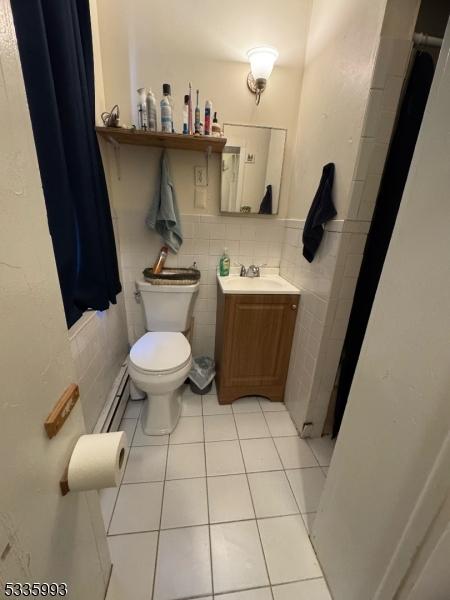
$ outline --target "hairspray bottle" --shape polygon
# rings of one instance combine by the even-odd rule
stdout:
[[[192,87],[190,82],[189,84],[189,91],[188,112],[188,131],[189,135],[193,135],[193,128],[192,107]]]
[[[139,100],[137,108],[138,108],[138,123],[139,129],[144,129],[145,131],[148,127],[147,99],[147,92],[146,88],[140,88],[136,91],[139,95]]]
[[[148,127],[149,131],[153,131],[153,132],[157,131],[157,117],[156,100],[153,93],[150,89],[146,99],[147,107],[147,111]]]
[[[211,135],[211,123],[212,107],[212,103],[210,100],[206,100],[205,107],[204,128],[204,135]]]

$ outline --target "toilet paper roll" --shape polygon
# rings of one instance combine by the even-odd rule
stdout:
[[[125,450],[127,443],[126,433],[119,431],[119,432],[83,435],[78,440],[71,456],[68,468],[68,486],[70,491],[81,491],[96,490],[116,486],[120,483],[125,464]]]

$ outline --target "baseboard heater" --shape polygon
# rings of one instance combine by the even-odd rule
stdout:
[[[113,384],[104,406],[100,414],[93,433],[102,433],[110,431],[118,431],[123,415],[125,411],[130,392],[130,384],[126,360],[121,366],[118,374]]]

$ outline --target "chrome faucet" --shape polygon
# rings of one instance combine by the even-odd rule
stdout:
[[[253,278],[258,277],[260,277],[260,266],[258,266],[253,264],[249,266],[247,270],[247,277]]]
[[[251,278],[260,277],[260,268],[266,266],[265,264],[260,265],[256,265],[252,264],[246,269],[244,265],[241,264],[240,276],[242,277],[246,277]]]

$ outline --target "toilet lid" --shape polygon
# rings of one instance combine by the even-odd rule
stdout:
[[[157,372],[174,370],[182,367],[189,361],[191,354],[191,348],[189,342],[183,334],[178,332],[148,332],[139,339],[132,347],[130,353],[130,360],[137,368],[146,371],[153,371]]]

